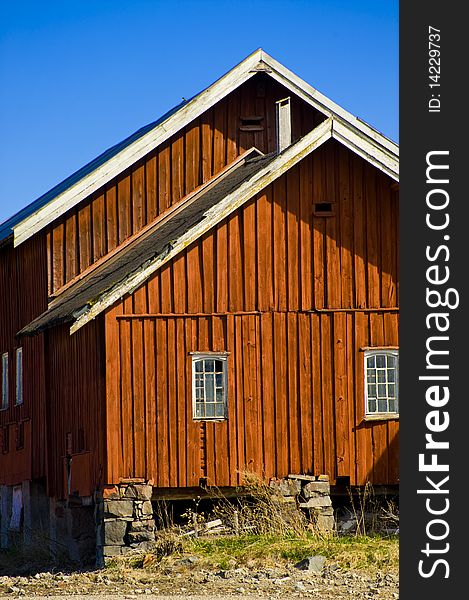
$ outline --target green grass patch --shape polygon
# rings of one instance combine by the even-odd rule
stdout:
[[[196,555],[222,568],[228,568],[235,560],[237,564],[242,565],[247,563],[258,562],[264,565],[277,564],[281,561],[297,562],[309,556],[319,554],[343,568],[369,571],[379,569],[398,570],[398,539],[378,536],[359,536],[320,538],[310,535],[295,537],[268,535],[247,535],[245,536],[208,539],[201,538],[188,540],[184,546],[184,552]]]

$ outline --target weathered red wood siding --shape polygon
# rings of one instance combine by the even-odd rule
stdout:
[[[46,445],[45,440],[45,388],[44,343],[43,335],[18,341],[15,336],[17,332],[45,309],[47,305],[47,286],[46,245],[44,236],[36,236],[15,250],[10,243],[0,249],[0,355],[7,351],[9,355],[9,409],[0,411],[0,437],[7,435],[9,439],[9,450],[4,454],[0,443],[0,484],[13,485],[29,479],[45,476]],[[23,404],[15,406],[16,380],[15,352],[20,345],[23,349]],[[17,446],[20,439],[19,430],[22,426],[24,443],[22,448]]]
[[[54,294],[95,262],[107,254],[185,195],[213,176],[245,150],[253,146],[264,152],[275,151],[275,102],[292,94],[282,86],[265,75],[258,74],[148,155],[51,225],[48,230],[48,252],[49,294]],[[292,132],[294,140],[305,134],[326,117],[296,97],[292,97]],[[262,131],[241,131],[241,117],[261,117]]]
[[[119,477],[148,477],[159,486],[196,486],[202,476],[215,485],[236,485],[244,468],[271,476],[283,476],[291,472],[309,472],[350,477],[351,484],[398,482],[398,422],[364,422],[363,357],[360,347],[398,344],[398,201],[390,179],[335,142],[328,142],[165,266],[133,294],[106,313],[108,482],[117,482]],[[228,420],[216,423],[192,421],[191,351],[229,351]],[[334,217],[319,217],[312,214],[315,201],[334,204]]]
[[[104,465],[104,446],[106,425],[105,418],[105,377],[103,319],[97,318],[71,337],[68,325],[52,328],[46,332],[47,364],[47,372],[46,376],[48,395],[47,417],[48,425],[48,494],[60,498],[67,498],[66,463],[67,450],[71,450],[72,459],[71,468],[71,494],[78,492],[79,496],[90,496],[101,482]]]

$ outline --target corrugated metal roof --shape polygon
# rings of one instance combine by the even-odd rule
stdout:
[[[191,100],[191,99],[182,102],[168,111],[157,120],[141,128],[122,141],[108,149],[57,185],[11,217],[0,224],[0,242],[8,238],[13,232],[13,227],[40,209],[57,196],[72,186],[130,145],[166,120]]]
[[[173,211],[171,215],[165,216],[142,234],[136,234],[135,240],[111,256],[100,266],[92,270],[89,274],[62,293],[50,304],[49,309],[20,331],[18,335],[33,335],[51,326],[72,320],[79,313],[106,291],[126,278],[156,256],[164,254],[178,238],[204,218],[205,212],[218,203],[233,190],[246,181],[273,159],[274,155],[263,155],[253,147],[224,170],[180,202],[178,209]]]

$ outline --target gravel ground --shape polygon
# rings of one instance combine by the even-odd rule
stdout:
[[[300,570],[291,565],[250,569],[245,567],[215,571],[205,570],[193,565],[189,568],[183,567],[155,573],[133,570],[128,572],[96,571],[68,574],[47,572],[23,577],[0,576],[0,598],[60,598],[114,600],[145,598],[157,600],[222,600],[229,598],[286,600],[292,598],[319,598],[323,600],[338,600],[356,598],[383,600],[394,600],[398,598],[398,574],[391,573],[364,574],[360,572],[345,571],[332,564],[325,566],[321,573],[312,573]]]

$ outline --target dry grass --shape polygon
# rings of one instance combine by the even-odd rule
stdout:
[[[388,528],[398,528],[399,524],[399,510],[396,502],[391,499],[384,499],[376,496],[372,484],[367,483],[363,489],[358,488],[354,495],[350,489],[348,491],[351,508],[351,515],[354,519],[356,523],[356,527],[355,532],[357,536],[365,536],[370,534],[383,533]]]
[[[267,535],[274,535],[303,537],[311,530],[311,525],[305,515],[296,508],[296,504],[286,503],[276,489],[270,487],[258,476],[251,473],[243,473],[244,485],[248,492],[248,496],[240,499],[235,503],[230,502],[220,493],[214,493],[216,504],[209,518],[219,518],[233,531],[239,534],[248,532],[252,534]]]
[[[155,570],[169,568],[174,561],[185,556],[196,556],[198,568],[232,568],[236,566],[275,566],[298,561],[311,555],[322,554],[341,568],[370,572],[381,570],[397,572],[398,568],[399,541],[397,537],[369,534],[378,530],[376,523],[369,523],[368,516],[371,510],[376,508],[372,486],[368,486],[358,498],[351,499],[355,518],[358,524],[357,534],[349,536],[323,536],[311,531],[311,524],[303,513],[297,510],[295,504],[284,503],[275,488],[268,487],[259,477],[244,473],[244,480],[249,492],[249,496],[231,501],[216,490],[212,495],[215,507],[206,515],[198,511],[198,502],[194,502],[194,509],[186,513],[187,525],[184,530],[172,523],[170,512],[163,506],[159,508],[158,521],[167,525],[158,531],[155,545],[150,550],[122,558],[118,563],[133,567]],[[219,518],[230,533],[210,537],[203,535],[206,522]],[[188,525],[197,530],[201,535],[187,535]],[[395,514],[391,507],[386,517],[390,520]]]

